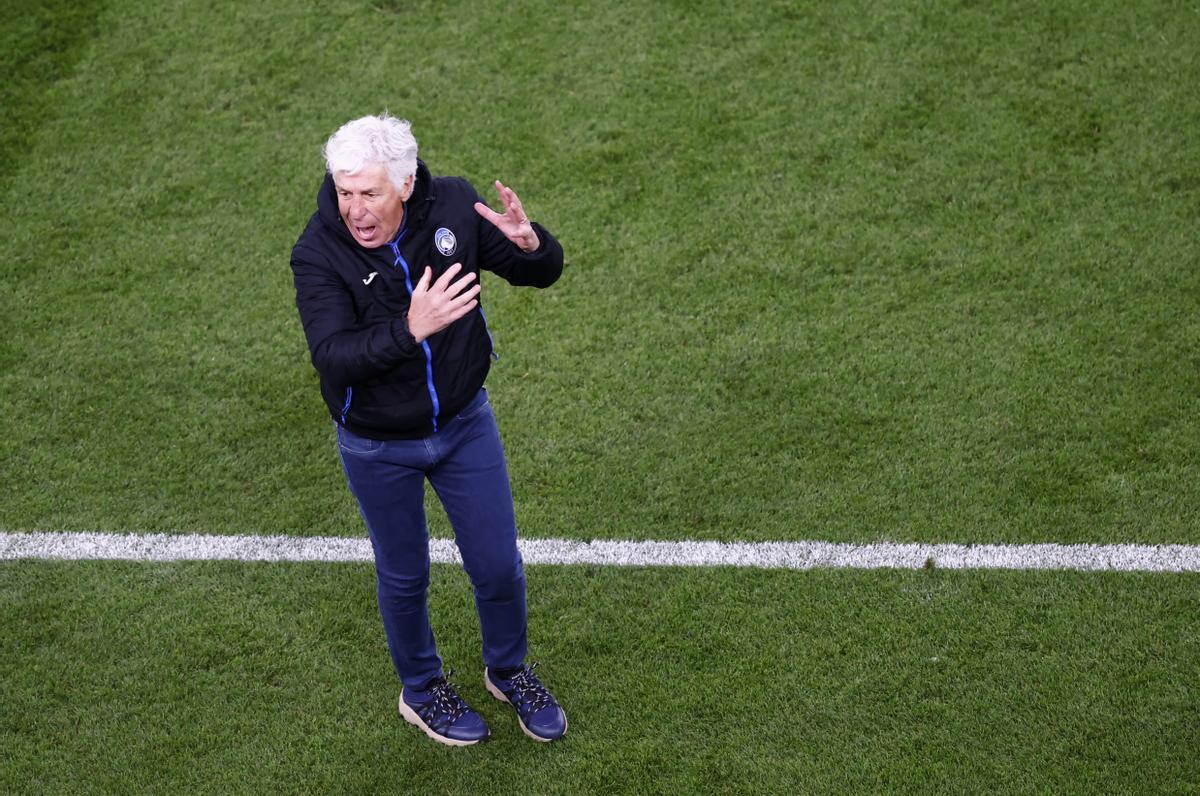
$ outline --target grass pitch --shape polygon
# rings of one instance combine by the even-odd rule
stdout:
[[[572,728],[560,743],[536,745],[523,736],[508,708],[486,695],[468,583],[457,567],[437,565],[431,608],[445,662],[458,668],[457,683],[493,728],[493,740],[468,750],[438,747],[396,716],[397,689],[375,610],[371,568],[364,565],[55,563],[4,564],[2,616],[11,655],[4,655],[1,789],[17,792],[397,792],[665,793],[832,792],[1188,792],[1200,774],[1194,753],[1200,714],[1192,689],[1200,659],[1194,625],[1200,602],[1193,576],[929,572],[879,573],[530,567],[530,598],[534,651],[546,663],[540,671],[565,702]]]
[[[501,357],[488,383],[507,444],[523,532],[569,538],[1006,542],[1200,542],[1195,440],[1200,438],[1200,173],[1196,156],[1199,13],[1181,3],[614,3],[152,3],[7,3],[0,27],[5,73],[0,151],[0,352],[1,529],[359,534],[293,307],[287,253],[313,206],[323,140],[347,118],[384,109],[410,119],[434,172],[508,181],[566,247],[569,268],[560,284],[541,294],[487,282],[484,296]],[[572,713],[567,743],[534,750],[513,734],[462,757],[435,748],[400,725],[365,567],[19,563],[2,565],[4,745],[0,785],[10,790],[381,790],[418,779],[463,792],[532,775],[535,790],[996,790],[1196,790],[1196,578],[1061,574],[667,572],[534,569],[535,652]],[[436,599],[448,658],[474,688],[472,618],[452,570],[440,569]]]

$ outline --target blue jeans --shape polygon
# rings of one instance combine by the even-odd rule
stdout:
[[[424,509],[424,480],[428,478],[447,512],[466,571],[472,584],[481,628],[483,662],[492,669],[521,666],[527,653],[526,587],[522,561],[516,542],[516,528],[510,484],[501,440],[486,392],[482,391],[454,418],[429,437],[415,440],[378,440],[361,437],[337,426],[339,450],[351,492],[356,497],[373,546],[380,608],[390,652],[397,672],[405,685],[416,689],[443,671],[426,608],[430,569],[428,535]]]

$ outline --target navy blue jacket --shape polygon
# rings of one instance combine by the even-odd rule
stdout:
[[[487,269],[515,285],[546,287],[558,280],[563,266],[563,248],[541,225],[533,224],[542,244],[536,252],[524,253],[474,210],[474,203],[483,199],[465,179],[444,177],[432,178],[424,162],[418,162],[417,179],[395,240],[372,250],[358,245],[341,219],[332,178],[328,174],[317,195],[317,208],[291,252],[297,305],[314,365],[319,374],[322,395],[334,420],[357,435],[380,439],[419,438],[430,434],[460,411],[481,389],[489,369],[492,346],[481,305],[443,330],[418,344],[408,330],[406,319],[412,289],[428,265],[435,281],[452,263],[462,263],[462,274]]]

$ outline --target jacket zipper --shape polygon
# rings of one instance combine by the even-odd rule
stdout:
[[[351,405],[353,388],[351,387],[347,387],[345,393],[345,399],[341,413],[341,425],[345,427],[347,415]]]
[[[431,349],[427,339],[420,342],[426,361],[426,368],[427,390],[432,404],[432,429],[435,434],[438,430],[438,424],[437,419],[440,412],[440,402],[434,381],[432,357]],[[405,277],[405,285],[411,301],[413,286],[410,269],[408,264],[400,252],[399,245],[407,230],[402,228],[398,236],[390,245],[395,256],[393,267],[397,265],[402,267]]]

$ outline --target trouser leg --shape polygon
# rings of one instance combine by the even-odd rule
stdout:
[[[440,432],[448,452],[428,475],[450,519],[465,569],[471,581],[481,628],[483,661],[490,668],[518,667],[525,659],[527,650],[527,615],[525,574],[516,541],[517,534],[511,490],[502,444],[490,405],[482,399],[478,405],[474,403]]]
[[[417,688],[442,672],[442,662],[438,654],[428,612],[429,559],[428,534],[423,501],[427,449],[421,441],[373,441],[354,436],[339,428],[339,449],[351,492],[357,500],[373,546],[376,570],[378,603],[390,652],[396,671],[406,686]]]

